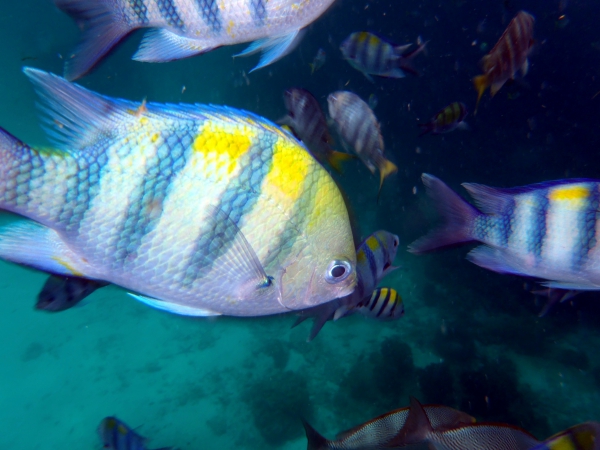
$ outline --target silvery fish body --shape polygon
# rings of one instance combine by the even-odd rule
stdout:
[[[0,134],[0,208],[31,219],[15,228],[0,229],[0,257],[62,276],[74,276],[112,283],[134,292],[136,298],[158,308],[180,314],[258,316],[311,307],[351,293],[356,282],[355,255],[347,211],[340,193],[331,177],[297,140],[265,119],[223,106],[139,104],[97,95],[56,76],[33,69],[25,70],[40,95],[51,136],[59,149],[55,151],[33,149],[2,130]]]
[[[300,38],[299,31],[311,23],[327,10],[334,0],[106,0],[55,0],[58,7],[72,16],[82,27],[84,31],[81,43],[68,60],[64,75],[69,79],[75,79],[86,73],[113,47],[130,32],[139,28],[155,28],[147,33],[134,59],[149,62],[161,62],[184,58],[207,52],[220,46],[254,42],[242,55],[264,50],[264,54],[256,69],[268,65],[291,51]]]
[[[411,244],[411,251],[418,253],[451,244],[475,240],[487,245],[476,247],[467,257],[476,264],[497,272],[524,275],[549,281],[543,283],[549,287],[573,290],[600,290],[600,223],[597,216],[598,206],[600,202],[600,182],[595,180],[577,179],[555,181],[508,189],[494,188],[472,183],[463,184],[478,205],[478,209],[469,204],[438,179],[425,173],[422,180],[448,223],[444,226]]]
[[[384,157],[384,143],[379,124],[375,115],[367,103],[362,100],[358,95],[348,91],[335,91],[328,96],[328,106],[329,114],[336,125],[338,131],[344,141],[353,147],[357,155],[373,174],[377,168],[380,172],[380,188],[385,177],[397,171],[397,167]]]

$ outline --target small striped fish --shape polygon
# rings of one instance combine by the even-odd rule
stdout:
[[[341,166],[342,162],[355,157],[349,154],[338,152],[332,149],[333,141],[329,132],[327,121],[316,98],[307,90],[300,88],[289,88],[284,93],[284,101],[288,114],[278,122],[286,125],[292,128],[295,133],[309,149],[314,156],[321,161],[324,159],[328,161],[331,166],[338,171],[341,171]]]
[[[401,318],[404,314],[404,306],[402,298],[394,288],[381,288],[375,289],[372,294],[367,300],[360,303],[353,308],[354,311],[368,317],[375,318],[379,320],[391,320]]]
[[[200,316],[218,315],[255,316],[300,310],[351,294],[356,283],[356,257],[347,211],[341,194],[332,178],[295,138],[259,116],[229,108],[203,105],[167,105],[129,102],[101,96],[56,76],[29,67],[24,71],[36,87],[56,150],[34,149],[0,129],[0,208],[31,219],[0,229],[0,258],[65,277],[75,277],[115,284],[134,292],[133,297],[154,307],[175,313]]]
[[[340,49],[344,57],[350,64],[353,67],[361,72],[372,82],[374,82],[370,75],[374,75],[383,77],[398,78],[404,77],[406,72],[418,75],[418,73],[412,66],[412,59],[425,50],[426,43],[419,42],[414,50],[409,50],[412,44],[397,46],[371,33],[362,31],[353,33],[346,38],[341,45]]]
[[[362,302],[370,299],[373,292],[380,281],[397,267],[392,265],[397,253],[399,242],[398,236],[383,230],[379,230],[371,235],[360,244],[356,252],[357,262],[356,268],[357,276],[357,284],[353,293],[347,296],[301,312],[293,327],[297,326],[309,317],[314,317],[314,322],[307,342],[313,340],[328,320],[336,320],[354,312],[355,307]]]
[[[335,123],[339,133],[344,140],[353,147],[356,153],[369,170],[374,174],[377,168],[380,173],[380,190],[385,178],[397,171],[397,166],[384,157],[384,144],[378,121],[370,107],[356,94],[346,91],[337,91],[328,95],[328,105],[329,115]]]
[[[478,92],[477,105],[486,89],[491,86],[491,91],[492,98],[508,80],[513,79],[516,73],[520,70],[523,76],[527,73],[529,64],[527,59],[533,44],[533,38],[534,16],[524,11],[520,11],[512,20],[496,44],[489,53],[482,58],[481,63],[484,74],[475,77],[473,81],[475,88]]]
[[[421,136],[428,133],[439,134],[449,132],[458,129],[468,129],[468,125],[464,121],[464,120],[468,113],[466,106],[461,102],[454,102],[437,112],[428,123],[418,125],[423,129]]]
[[[308,441],[308,450],[358,450],[387,448],[386,444],[394,438],[403,428],[406,423],[410,410],[408,407],[386,413],[348,430],[338,434],[336,440],[329,441],[322,436],[308,423],[304,422],[305,431]],[[475,419],[467,414],[449,407],[438,405],[425,405],[422,406],[429,421],[434,429],[448,429],[474,423]]]
[[[73,17],[83,29],[83,39],[66,63],[65,78],[72,80],[84,75],[120,41],[129,33],[140,28],[154,28],[144,38],[139,49],[132,59],[148,62],[161,62],[185,58],[207,52],[221,46],[253,42],[241,55],[248,55],[262,50],[263,54],[254,70],[267,66],[292,51],[301,38],[302,30],[325,12],[335,0],[106,0],[55,0],[58,7]]]
[[[600,181],[581,179],[561,180],[508,189],[499,189],[471,183],[463,184],[480,208],[473,207],[438,179],[428,174],[423,174],[422,179],[429,193],[446,220],[445,226],[432,232],[413,243],[408,250],[418,253],[461,242],[478,241],[486,245],[475,248],[468,254],[468,259],[480,266],[497,272],[521,275],[547,280],[544,284],[549,287],[570,290],[600,290],[600,228],[597,213],[600,200]]]
[[[103,449],[112,450],[149,450],[145,444],[147,439],[136,433],[122,421],[115,417],[106,417],[101,422],[98,428],[98,432],[103,445]],[[164,447],[156,450],[170,450],[172,447]]]

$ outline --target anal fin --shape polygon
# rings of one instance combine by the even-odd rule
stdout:
[[[263,52],[258,64],[249,73],[271,64],[285,56],[295,49],[304,35],[305,30],[295,30],[285,35],[266,38],[255,41],[243,51],[233,57],[250,55],[259,51]]]
[[[52,312],[62,311],[70,308],[79,303],[98,289],[107,285],[109,283],[77,277],[67,277],[51,275],[46,282],[38,296],[37,304],[35,305],[36,309]]]
[[[190,57],[196,55],[207,52],[215,47],[203,45],[202,41],[192,39],[178,35],[165,29],[149,30],[145,35],[138,50],[133,57],[134,60],[148,62],[163,62]]]

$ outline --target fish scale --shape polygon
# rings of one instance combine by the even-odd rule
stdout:
[[[57,273],[107,281],[137,293],[137,298],[159,308],[184,314],[264,315],[309,307],[351,293],[356,282],[354,248],[346,209],[340,192],[329,175],[294,138],[258,116],[221,106],[136,104],[97,95],[44,72],[26,69],[41,96],[45,115],[61,121],[47,120],[48,126],[61,133],[55,141],[65,150],[57,152],[38,151],[13,141],[12,135],[0,134],[0,181],[0,207],[35,220],[60,234],[44,234],[43,239],[62,239],[74,255],[55,255],[46,265],[62,264],[65,269]],[[45,168],[37,175],[43,179],[31,193],[33,160]],[[25,257],[4,254],[0,229],[0,257],[16,262],[25,261]],[[343,277],[332,277],[332,267],[344,266]],[[41,239],[41,231],[35,231],[29,240]]]

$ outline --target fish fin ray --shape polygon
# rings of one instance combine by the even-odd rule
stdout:
[[[70,249],[57,232],[36,222],[29,220],[20,220],[0,228],[0,258],[8,261],[37,269],[46,272],[66,276],[84,276],[87,268],[85,263],[74,253]]]
[[[236,300],[241,300],[261,293],[265,288],[269,289],[273,287],[273,278],[267,275],[254,250],[241,231],[227,213],[215,206],[211,206],[209,216],[206,221],[206,229],[218,231],[210,245],[214,250],[200,256],[202,264],[210,269],[210,273],[200,273],[200,277],[211,276],[219,285],[223,285],[223,280],[228,280],[225,294]],[[223,248],[227,248],[226,252],[222,253]]]
[[[163,62],[186,58],[211,51],[216,47],[212,46],[204,46],[201,41],[182,36],[165,29],[154,29],[149,31],[145,34],[137,52],[134,54],[133,59],[137,61],[148,62]]]
[[[598,290],[598,286],[589,284],[556,280],[549,280],[551,281],[541,282],[542,285],[552,289],[562,289],[572,291],[579,291]],[[560,301],[566,301],[567,299]]]
[[[71,80],[79,78],[90,70],[120,41],[133,30],[128,27],[125,20],[115,16],[117,9],[109,7],[113,3],[94,0],[54,0],[57,7],[71,16],[84,30],[81,40],[70,58],[67,58],[64,75],[66,79]]]
[[[46,281],[37,298],[35,309],[51,312],[59,312],[70,308],[78,304],[98,289],[109,284],[105,282],[78,277],[68,277],[55,275],[51,275]]]
[[[423,174],[422,179],[428,194],[433,200],[438,211],[445,219],[445,223],[441,226],[431,231],[426,235],[418,239],[409,246],[408,250],[413,253],[421,253],[445,246],[472,241],[473,239],[470,231],[470,227],[474,219],[482,213],[451,189],[439,179],[429,174]]]
[[[519,275],[526,275],[528,274],[526,269],[521,267],[517,261],[511,256],[507,250],[483,245],[477,247],[469,252],[466,257],[470,261],[479,266],[499,273]]]
[[[504,190],[479,184],[475,183],[463,183],[462,185],[469,193],[474,200],[478,208],[487,214],[500,214],[504,213],[506,209],[513,201],[513,196]]]
[[[23,71],[33,84],[40,101],[39,105],[45,125],[45,131],[56,146],[63,150],[68,151],[81,148],[104,132],[109,132],[123,116],[127,108],[134,110],[140,107],[138,103],[121,100],[115,100],[90,91],[61,77],[33,68],[25,67]]]
[[[490,86],[490,82],[488,76],[484,74],[485,75],[480,75],[473,78],[473,82],[474,86],[477,91],[478,95],[476,105],[474,112],[475,116],[477,113],[479,104],[482,97],[486,89]]]
[[[265,67],[273,63],[282,58],[294,50],[305,34],[305,29],[300,30],[295,30],[285,35],[260,39],[254,42],[243,51],[233,57],[250,55],[259,51],[263,51],[259,62],[249,73]]]
[[[307,446],[307,450],[320,450],[328,448],[328,440],[325,438],[317,431],[302,417],[302,422],[304,427],[308,443]]]
[[[208,309],[177,304],[141,295],[128,292],[128,295],[137,300],[147,305],[157,309],[180,315],[206,317],[218,316],[222,314]]]

